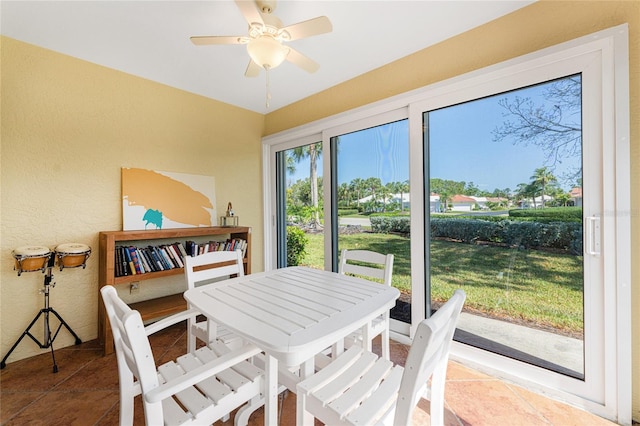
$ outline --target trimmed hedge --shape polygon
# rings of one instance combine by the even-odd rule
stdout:
[[[476,218],[444,218],[432,216],[430,224],[431,238],[447,238],[467,243],[474,243],[480,241],[524,248],[546,248],[564,250],[580,256],[583,252],[582,229],[582,224],[573,222],[547,222],[508,220],[503,218],[487,220],[483,219],[491,216],[480,216]],[[382,233],[389,233],[394,232],[410,235],[410,219],[406,217],[383,217],[377,216],[370,218],[373,232]]]
[[[509,214],[510,218],[551,218],[557,221],[572,221],[576,219],[582,220],[582,207],[549,207],[542,209],[515,209],[509,210]]]
[[[352,209],[348,209],[344,208],[346,209],[338,209],[338,216],[344,216],[353,215],[357,215],[358,213],[358,209],[356,208]]]
[[[306,248],[309,240],[303,230],[294,226],[287,226],[286,230],[287,236],[287,266],[298,266],[307,253]]]
[[[372,231],[378,233],[389,233],[393,232],[405,234],[410,234],[410,216],[371,216],[370,219]]]
[[[582,224],[572,222],[553,222],[547,223],[528,221],[515,221],[505,220],[497,222],[482,221],[471,219],[448,220],[432,219],[430,228],[432,237],[438,237],[455,239],[468,243],[473,243],[477,241],[484,241],[503,244],[525,248],[548,248],[565,250],[577,255],[582,254]]]

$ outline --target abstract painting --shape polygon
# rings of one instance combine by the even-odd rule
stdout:
[[[215,178],[210,176],[158,171],[136,168],[122,168],[122,190],[123,230],[170,229],[174,228],[203,227],[215,226],[217,218],[215,204]]]

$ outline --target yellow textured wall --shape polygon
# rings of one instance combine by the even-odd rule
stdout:
[[[231,201],[243,224],[253,226],[253,271],[262,270],[262,196],[260,136],[284,130],[565,41],[623,23],[629,23],[630,43],[632,259],[640,258],[640,56],[640,1],[541,1],[499,19],[267,115],[263,128],[263,116],[1,37],[1,98],[0,299],[1,354],[5,353],[43,303],[38,292],[43,276],[32,272],[18,278],[12,270],[11,249],[21,245],[43,244],[49,246],[65,242],[83,242],[97,249],[97,231],[121,229],[120,192],[120,167],[132,167],[215,175],[218,206]],[[57,286],[52,293],[52,303],[84,340],[96,337],[97,281],[97,252],[84,270],[74,269],[55,273]],[[632,265],[633,343],[633,418],[640,418],[640,263]],[[33,342],[25,341],[9,361],[39,353]],[[71,345],[73,341],[62,331],[55,347]]]
[[[98,231],[122,229],[121,192],[121,167],[134,167],[165,171],[215,176],[218,214],[223,214],[230,200],[242,224],[253,227],[252,270],[263,270],[262,227],[261,139],[265,116],[3,37],[1,41],[1,219],[0,280],[1,353],[3,357],[42,306],[44,297],[37,293],[43,283],[43,274],[34,272],[17,275],[13,270],[12,249],[26,245],[44,245],[52,248],[61,243],[78,242],[92,246],[94,251],[85,270],[79,268],[53,272],[57,286],[51,291],[51,304],[84,340],[97,338],[98,268]],[[7,362],[43,352],[29,339],[24,339]],[[64,329],[54,343],[56,348],[74,344],[71,337]],[[140,297],[155,294],[151,281],[142,281]],[[167,294],[171,284],[164,278],[158,287]],[[42,339],[41,320],[32,333]]]
[[[625,23],[629,23],[630,99],[631,135],[631,183],[632,259],[640,259],[640,0],[628,1],[540,1],[489,23],[341,84],[289,106],[267,114],[264,133],[272,134],[437,82],[601,30]],[[633,402],[633,418],[640,422],[640,262],[632,264]]]

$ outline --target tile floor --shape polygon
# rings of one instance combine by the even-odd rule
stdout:
[[[57,374],[52,374],[52,360],[49,352],[31,358],[9,363],[0,375],[0,425],[118,425],[118,381],[115,355],[104,356],[96,340],[57,350],[55,354],[59,370]],[[450,361],[445,394],[446,405],[445,424],[454,426],[477,425],[556,425],[560,426],[577,425],[583,426],[612,425],[613,423],[575,408],[543,397],[513,385],[464,367],[457,363]],[[181,354],[186,346],[185,325],[178,325],[152,336],[151,341],[156,361],[164,362]],[[282,406],[280,424],[285,425],[295,425],[295,394],[289,393],[281,397]],[[422,400],[414,414],[413,424],[428,424],[429,402]],[[392,359],[396,362],[403,364],[409,348],[400,344],[392,343]],[[142,405],[138,397],[136,401],[135,425],[144,425]],[[263,411],[258,409],[251,417],[249,425],[263,425]],[[217,425],[232,425],[232,420]],[[22,344],[31,344],[25,340]]]

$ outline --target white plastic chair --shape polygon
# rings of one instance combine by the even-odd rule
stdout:
[[[302,425],[306,411],[329,425],[345,424],[360,425],[389,424],[410,426],[413,412],[430,379],[430,425],[442,425],[444,421],[444,390],[449,351],[458,318],[466,296],[462,290],[457,290],[451,298],[432,316],[419,324],[404,368],[359,347],[354,346],[317,373],[297,384],[297,424]]]
[[[261,351],[253,345],[246,345],[233,351],[220,342],[208,347],[202,347],[193,353],[189,353],[156,368],[152,351],[147,336],[151,334],[199,313],[193,308],[157,322],[145,328],[139,312],[132,309],[119,298],[114,287],[106,285],[100,290],[113,333],[118,367],[120,394],[120,414],[119,425],[133,425],[134,397],[142,394],[146,425],[201,424],[211,424],[246,403],[251,402],[247,410],[260,403],[260,396],[265,386],[264,372],[246,360]]]
[[[391,286],[393,269],[394,255],[390,253],[386,255],[371,251],[365,250],[348,250],[344,249],[341,253],[339,269],[339,274],[349,274],[382,280],[384,285]],[[361,331],[352,335],[345,339],[345,346],[349,347],[356,343],[361,342],[362,347],[371,352],[372,346],[372,341],[377,335],[381,335],[382,343],[382,357],[386,359],[390,359],[389,341],[389,311],[375,319],[366,327]],[[359,264],[351,262],[359,262],[367,264],[365,265]],[[378,264],[381,268],[373,266]],[[337,352],[334,347],[334,354]]]
[[[187,283],[187,289],[192,289],[198,284],[211,282],[234,275],[239,276],[244,276],[242,253],[239,249],[235,251],[217,251],[205,253],[194,257],[188,256],[184,257],[184,265],[185,279]],[[200,339],[208,345],[218,340],[222,342],[231,348],[236,348],[242,346],[242,339],[224,327],[216,325],[213,321],[197,321],[193,319],[188,321],[188,348],[189,352],[194,352],[196,347],[196,339]]]

